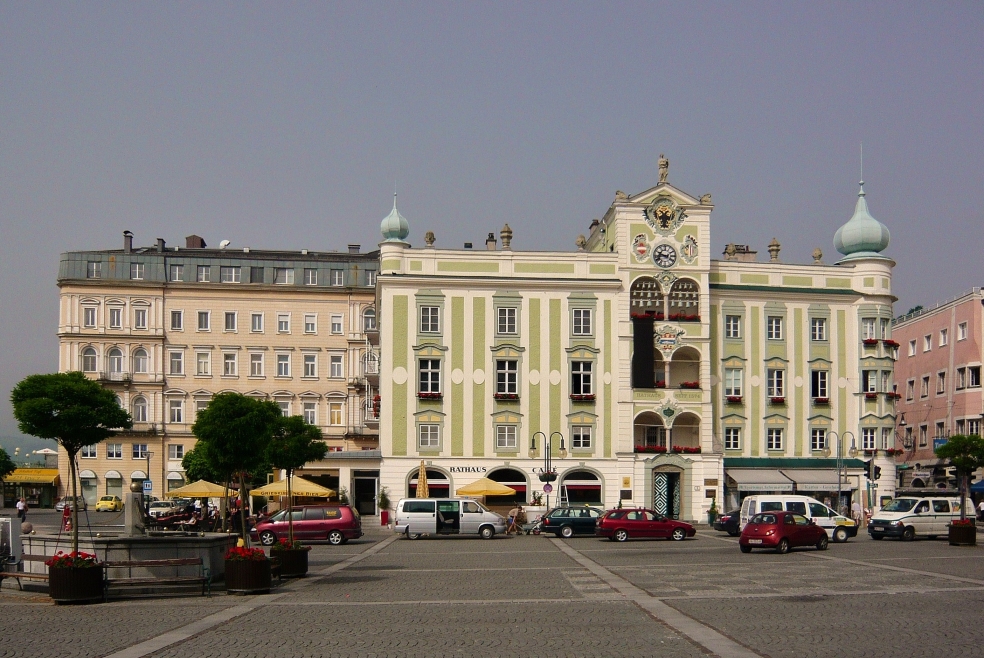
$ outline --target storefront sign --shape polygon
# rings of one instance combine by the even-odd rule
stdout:
[[[487,467],[483,466],[451,466],[448,470],[452,473],[483,473],[487,472]]]

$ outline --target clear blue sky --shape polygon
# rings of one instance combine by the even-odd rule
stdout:
[[[342,249],[351,242],[374,248],[395,188],[415,245],[432,229],[440,246],[459,246],[511,224],[516,249],[566,250],[609,205],[616,189],[637,193],[655,183],[658,153],[671,159],[670,182],[693,194],[713,193],[712,240],[716,254],[729,242],[748,243],[762,253],[773,236],[783,244],[782,260],[807,263],[815,246],[833,261],[832,234],[852,214],[859,176],[859,144],[864,141],[866,190],[871,213],[891,229],[898,313],[981,285],[982,131],[984,108],[984,7],[983,3],[756,3],[43,3],[0,3],[0,345],[0,389],[7,391],[26,374],[56,370],[57,264],[60,251],[120,247],[125,228],[144,246],[161,237],[176,245],[189,233],[253,248]],[[0,407],[0,436],[18,434],[7,402]]]

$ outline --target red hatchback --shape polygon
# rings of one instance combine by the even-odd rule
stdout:
[[[623,542],[630,538],[666,538],[678,541],[695,536],[695,528],[687,523],[671,519],[647,509],[617,509],[606,512],[597,523],[595,532],[596,536],[607,537],[613,541]]]
[[[742,531],[739,542],[741,552],[748,553],[754,548],[767,548],[774,549],[779,553],[787,553],[791,548],[799,546],[813,546],[820,550],[826,550],[828,546],[828,536],[825,529],[813,523],[811,519],[799,514],[783,511],[755,514]]]

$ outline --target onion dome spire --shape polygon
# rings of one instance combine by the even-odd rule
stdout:
[[[380,229],[385,242],[403,242],[409,234],[409,224],[406,218],[400,214],[397,208],[397,195],[394,193],[394,198],[393,207],[390,213],[382,220]]]
[[[854,214],[849,221],[839,228],[835,234],[833,243],[838,252],[844,255],[840,262],[868,258],[875,258],[884,259],[880,252],[888,247],[890,240],[890,233],[887,227],[873,217],[867,207],[862,179]]]

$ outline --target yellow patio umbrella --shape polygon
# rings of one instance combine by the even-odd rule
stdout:
[[[292,476],[290,483],[291,494],[294,496],[300,496],[330,498],[336,495],[335,491],[305,479],[298,476]],[[287,479],[282,479],[252,490],[249,495],[256,496],[287,496]]]
[[[425,465],[423,460],[421,460],[416,489],[416,498],[429,498],[429,489],[427,481]]]
[[[457,489],[455,494],[463,496],[503,496],[515,494],[517,490],[489,479],[484,477]]]
[[[226,489],[221,485],[216,484],[203,480],[198,481],[164,493],[165,498],[179,497],[186,498],[205,498],[222,497],[225,493]]]

